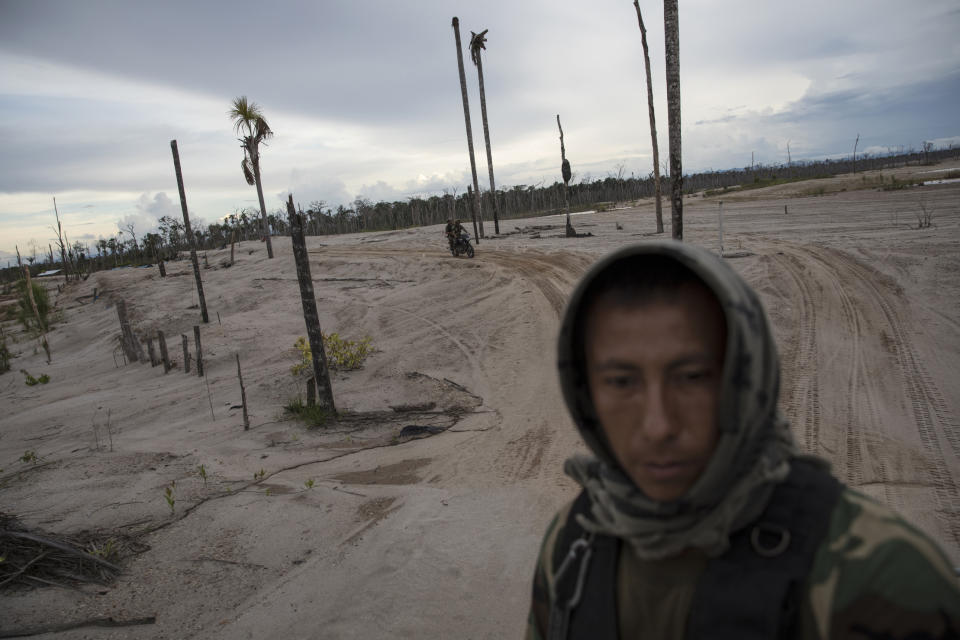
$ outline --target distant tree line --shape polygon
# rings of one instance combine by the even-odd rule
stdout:
[[[444,223],[447,218],[469,220],[474,199],[466,193],[447,193],[392,202],[376,202],[360,197],[349,205],[328,206],[324,201],[312,201],[304,210],[306,235],[324,235],[400,229]],[[779,179],[796,180],[828,177],[840,174],[913,165],[934,164],[960,155],[960,148],[952,147],[936,149],[928,142],[920,150],[883,154],[859,154],[855,160],[851,157],[771,165],[757,164],[736,169],[700,172],[684,176],[684,193],[691,193]],[[165,216],[160,218],[157,231],[138,236],[132,224],[113,237],[100,239],[89,245],[76,240],[65,247],[66,269],[70,277],[80,277],[93,271],[123,266],[140,266],[162,260],[175,260],[188,245],[182,220]],[[655,196],[655,183],[652,173],[646,176],[626,175],[623,165],[603,178],[592,179],[588,176],[569,185],[570,208],[575,211],[591,209],[603,204],[628,202]],[[548,185],[520,185],[496,190],[496,202],[501,219],[514,219],[563,213],[563,182]],[[262,236],[260,214],[254,209],[235,211],[219,222],[193,228],[198,248],[204,250],[228,247],[231,241],[258,239]],[[21,263],[29,267],[33,275],[46,270],[63,268],[63,261],[49,244],[46,252],[33,242],[30,253],[21,256]],[[280,207],[266,217],[272,235],[290,235],[286,212]],[[8,264],[0,273],[0,281],[11,282],[22,276],[16,264]],[[481,199],[485,218],[493,209],[491,193],[484,190]],[[669,176],[661,175],[661,186],[669,189]]]

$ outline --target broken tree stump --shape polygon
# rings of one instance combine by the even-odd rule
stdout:
[[[194,325],[195,350],[196,354],[195,357],[197,374],[200,378],[204,375],[203,370],[203,362],[200,329],[199,325]]]
[[[166,277],[166,272],[164,262],[161,258],[158,262],[159,271],[161,276],[162,277]]]
[[[235,354],[237,365],[237,370],[240,387],[243,412],[244,431],[249,430],[249,421],[245,390],[243,382],[241,368],[238,354]]]
[[[151,366],[154,367],[158,365],[158,361],[157,359],[152,336],[148,336],[147,341],[148,352],[150,360]]]
[[[163,331],[158,331],[158,340],[161,358],[164,366],[164,374],[168,373],[171,368],[165,337]]]
[[[294,208],[292,194],[288,196],[287,207],[294,256],[306,328],[312,355],[312,364],[314,376],[317,383],[321,406],[335,414],[336,410],[317,308],[303,228],[303,217]]]
[[[188,338],[185,334],[181,334],[182,342],[183,355],[184,365],[184,372],[189,374],[190,370],[190,363],[189,342]]]
[[[136,338],[134,335],[129,322],[125,302],[121,299],[116,300],[116,307],[122,331],[121,343],[125,355],[129,362],[136,362],[142,360],[142,355]]]

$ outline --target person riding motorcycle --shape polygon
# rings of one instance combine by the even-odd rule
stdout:
[[[445,231],[451,252],[452,252],[457,239],[465,230],[461,223],[460,219],[454,220],[448,217]]]

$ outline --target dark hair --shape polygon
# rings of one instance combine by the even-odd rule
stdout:
[[[716,296],[697,274],[674,258],[661,255],[638,255],[615,262],[596,276],[581,300],[574,324],[572,337],[575,357],[583,364],[587,316],[599,300],[619,306],[630,307],[641,307],[654,302],[670,302],[675,300],[680,290],[689,286],[699,286],[705,288],[716,300]]]

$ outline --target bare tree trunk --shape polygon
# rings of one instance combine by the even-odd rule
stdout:
[[[61,254],[62,265],[64,272],[65,282],[69,282],[69,266],[67,261],[66,250],[63,239],[61,223],[59,217],[56,201],[54,196],[53,201],[55,209],[55,213],[57,224],[58,242]]]
[[[143,360],[143,354],[136,337],[133,332],[129,322],[125,303],[122,299],[118,299],[115,303],[121,327],[122,335],[121,344],[129,362],[137,362]]]
[[[164,367],[164,374],[168,373],[171,367],[165,337],[164,331],[158,331],[158,339],[160,354]]]
[[[237,365],[238,378],[240,386],[243,413],[244,431],[249,430],[249,420],[247,404],[240,363],[238,354],[235,354]]]
[[[190,362],[189,343],[188,338],[185,334],[181,334],[183,355],[184,365],[184,373],[189,373],[190,369]]]
[[[568,182],[572,176],[570,165],[565,156],[564,137],[559,115],[557,114],[557,123],[560,134],[561,154],[562,161],[561,166],[561,172],[564,183],[563,191],[564,201],[564,206],[566,214],[566,237],[575,237],[576,233],[572,225],[571,220],[568,193]]]
[[[856,152],[859,140],[860,135],[858,132],[855,142],[853,153],[853,172],[855,175],[856,171]]]
[[[23,268],[25,276],[27,295],[33,312],[37,322],[41,337],[41,345],[45,352],[46,356],[46,361],[49,366],[52,360],[49,345],[46,334],[47,328],[46,323],[41,319],[33,292],[31,278],[29,268],[25,266]]]
[[[259,154],[257,153],[252,160],[253,167],[258,198],[262,216],[262,231],[265,237],[267,247],[268,257],[271,260],[274,256],[272,248],[271,236],[262,189],[259,162]]]
[[[499,235],[499,213],[496,198],[496,192],[490,140],[486,107],[485,98],[485,91],[481,57],[478,52],[476,59],[479,81],[479,87],[483,128],[484,133],[490,185],[490,191],[492,198],[492,206],[495,228],[495,233]]]
[[[234,230],[231,236],[231,246],[230,261],[230,265],[233,266],[234,262],[234,255],[236,236],[236,230]]]
[[[672,237],[677,240],[683,240],[683,206],[682,195],[683,183],[681,153],[681,108],[679,46],[679,20],[677,0],[664,0],[664,13],[668,115],[670,160],[672,225]]]
[[[479,198],[479,192],[471,124],[463,60],[458,18],[454,17],[452,21],[455,37],[460,82],[466,129],[470,162],[473,182],[473,188],[476,210],[479,214],[479,233],[475,240],[479,245],[479,239],[484,237],[482,210]],[[477,218],[475,213],[474,223],[477,227]]]
[[[196,353],[195,356],[196,368],[198,377],[204,377],[204,371],[203,366],[204,366],[202,350],[200,329],[199,325],[194,325],[193,330],[194,330],[195,348]]]
[[[196,250],[196,239],[191,228],[188,212],[177,144],[176,140],[171,140],[170,144],[172,151],[182,210],[185,227],[185,231],[190,249],[191,260],[195,277],[199,302],[203,323],[209,323],[209,318],[206,305]]]
[[[287,204],[288,217],[290,225],[292,243],[306,327],[312,355],[313,370],[319,393],[320,405],[335,413],[336,411],[325,352],[310,270],[309,259],[305,245],[302,218],[294,209],[292,194],[290,195]]]
[[[655,114],[653,96],[652,81],[648,46],[646,36],[646,31],[638,1],[634,0],[641,36],[645,67],[648,103],[648,109],[653,158],[653,169],[655,184],[656,233],[664,233],[661,198],[661,184],[659,168],[659,156]]]

